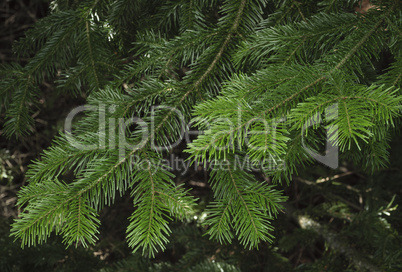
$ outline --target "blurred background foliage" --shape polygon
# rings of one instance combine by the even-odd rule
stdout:
[[[258,250],[250,251],[235,243],[231,245],[220,245],[209,240],[201,226],[202,214],[195,216],[193,221],[172,226],[171,242],[166,251],[149,260],[137,254],[132,254],[125,240],[125,231],[128,223],[126,218],[132,213],[132,203],[128,196],[120,197],[113,206],[102,211],[101,218],[102,223],[99,243],[87,249],[70,247],[66,249],[58,237],[52,237],[48,243],[32,248],[23,249],[9,237],[10,224],[18,215],[16,204],[16,191],[25,184],[24,174],[30,161],[38,157],[42,150],[48,147],[70,109],[83,103],[84,99],[63,94],[55,95],[45,95],[55,91],[52,82],[43,82],[41,86],[43,93],[37,110],[33,116],[36,123],[34,134],[22,140],[6,139],[0,130],[0,271],[402,271],[402,214],[401,209],[402,183],[402,142],[399,134],[393,139],[391,146],[390,166],[372,174],[365,172],[346,161],[335,171],[319,165],[300,171],[284,192],[289,197],[287,213],[282,213],[274,222],[276,239],[273,244],[261,244]],[[8,0],[0,3],[0,60],[2,64],[17,61],[12,52],[12,44],[39,19],[47,15],[49,0]],[[208,173],[194,170],[176,178],[185,183],[202,202],[207,202],[211,191],[206,181]],[[0,124],[4,119],[4,112],[0,112]],[[24,58],[19,58],[20,62],[24,63]],[[361,265],[362,261],[370,264]]]

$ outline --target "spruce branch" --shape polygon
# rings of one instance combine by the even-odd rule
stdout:
[[[267,107],[254,113],[254,118],[265,120],[270,117],[275,117],[275,113],[278,109],[289,108],[296,103],[304,98],[308,91],[331,78],[333,74],[347,64],[358,51],[376,31],[381,25],[385,19],[393,9],[395,7],[395,3],[388,11],[383,14],[371,28],[371,30],[364,34],[356,44],[345,52],[342,58],[338,59],[337,63],[331,68],[327,67],[327,74],[320,71],[321,68],[319,64],[318,66],[315,71],[310,74],[315,75],[320,75],[317,77],[311,77],[307,79],[299,79],[303,85],[298,91],[289,93],[287,97],[282,96],[277,103],[274,103],[271,107]],[[208,135],[202,135],[194,142],[189,145],[190,149],[188,150],[193,158],[199,158],[206,159],[205,153],[210,152],[210,157],[220,158],[220,152],[218,153],[214,151],[215,147],[223,145],[218,143],[227,143],[229,138],[236,137],[235,135],[240,138],[250,119],[245,119],[247,121],[235,122],[236,126],[221,128],[223,127],[217,127],[216,131],[222,131],[217,138],[213,132]],[[215,102],[207,102],[207,107],[216,108],[219,101],[219,97]],[[274,91],[277,92],[284,92],[287,86],[283,84]],[[247,89],[254,88],[245,82],[244,81],[242,88]],[[202,119],[193,119],[199,124],[203,123]],[[288,83],[294,81],[298,83],[296,78],[290,79]],[[267,76],[269,76],[270,69],[266,68]],[[222,157],[226,157],[226,152],[224,149]],[[316,93],[318,91],[314,89],[312,93]],[[252,76],[257,77],[258,73],[257,73]],[[197,107],[201,110],[201,105]],[[306,76],[304,72],[302,76]]]
[[[100,164],[100,168],[86,170],[80,180],[75,182],[73,189],[69,197],[60,203],[56,204],[49,213],[63,206],[71,201],[89,193],[88,198],[96,207],[102,206],[99,197],[102,199],[102,197],[99,193],[100,187],[104,182],[108,183],[110,180],[112,183],[116,182],[111,180],[116,172],[124,172],[124,164],[128,163],[130,158],[142,148],[137,147],[129,152],[125,157],[117,162],[110,160],[104,161]],[[131,244],[135,250],[139,248],[137,245],[144,246],[150,250],[150,254],[154,254],[157,245],[162,246],[168,239],[157,236],[163,233],[167,234],[168,230],[166,225],[165,229],[159,231],[154,238],[156,243],[155,245],[149,235],[143,237],[145,240],[134,242]],[[173,108],[169,110],[168,114],[158,123],[155,129],[145,141],[143,146],[147,146],[150,140],[154,139],[155,135],[159,132],[169,119],[169,118],[173,113],[175,108],[179,106],[194,89],[194,87],[185,93],[176,103]],[[202,82],[211,71],[208,69],[194,85],[195,88]],[[29,227],[19,232],[13,234],[19,236],[25,235]],[[114,195],[112,187],[106,186],[106,191],[108,191]],[[136,223],[130,225],[130,231],[132,230],[136,231]],[[38,220],[42,220],[48,215],[46,214],[38,218]],[[212,67],[216,64],[219,57],[220,50],[218,56]],[[164,225],[163,220],[160,219],[158,222]],[[71,242],[74,240],[68,239],[67,242]],[[238,25],[238,20],[234,22]],[[88,237],[91,242],[92,238]],[[151,204],[153,202],[151,197]],[[159,209],[156,206],[155,209]],[[152,223],[152,220],[148,222]]]
[[[254,180],[252,176],[240,170],[234,168],[234,160],[231,158],[223,171],[218,165],[212,172],[211,181],[211,185],[214,192],[215,200],[206,210],[210,214],[204,224],[210,226],[207,232],[212,239],[216,239],[222,242],[231,242],[233,235],[231,232],[233,229],[241,244],[250,248],[256,248],[261,241],[270,241],[274,237],[268,232],[273,230],[269,220],[274,218],[280,209],[279,201],[285,199],[272,187],[261,184]]]
[[[212,170],[210,180],[214,198],[205,211],[208,215],[203,223],[211,239],[230,244],[235,236],[245,248],[257,248],[259,243],[273,240],[271,222],[282,209],[281,204],[285,199],[275,187],[259,181],[251,172],[251,166],[235,167],[238,159],[251,160],[253,167],[267,160],[273,164],[273,168],[262,170],[275,181],[289,180],[300,167],[314,163],[304,144],[318,154],[326,140],[340,147],[341,158],[352,159],[367,168],[375,169],[386,164],[391,131],[399,125],[401,97],[399,92],[401,59],[398,49],[400,32],[396,16],[398,1],[384,1],[384,7],[361,16],[346,14],[344,1],[310,3],[314,8],[292,1],[276,1],[272,6],[261,0],[221,1],[135,1],[117,1],[91,0],[80,3],[62,4],[46,19],[40,22],[19,45],[19,50],[27,49],[28,54],[37,52],[26,66],[9,66],[0,71],[0,76],[7,79],[0,83],[2,103],[7,103],[5,133],[25,135],[26,128],[34,124],[29,111],[40,91],[37,86],[45,79],[57,78],[58,85],[71,94],[88,93],[87,102],[91,109],[80,121],[75,122],[73,132],[61,133],[40,160],[33,162],[28,172],[29,184],[20,191],[18,204],[24,210],[13,226],[12,235],[26,245],[35,245],[46,240],[53,231],[63,236],[64,244],[95,244],[99,222],[97,213],[106,205],[113,205],[117,192],[121,195],[130,190],[135,210],[128,220],[127,239],[131,248],[151,257],[166,248],[171,232],[169,224],[173,219],[193,220],[195,200],[184,188],[175,184],[173,174],[159,164],[164,158],[164,152],[180,141],[192,117],[192,124],[205,132],[186,146],[191,159],[200,162],[230,162],[224,169],[217,167]],[[373,64],[382,49],[393,56],[386,71],[379,70]],[[334,103],[338,105],[336,118],[322,117]],[[75,179],[67,184],[59,180],[71,171]],[[128,127],[122,127],[122,121],[142,120]],[[119,145],[122,138],[130,143],[130,147]],[[330,132],[326,139],[321,130],[323,126]],[[325,14],[335,9],[336,14]]]

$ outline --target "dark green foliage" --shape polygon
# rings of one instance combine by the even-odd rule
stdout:
[[[96,243],[100,223],[99,214],[102,209],[113,204],[117,196],[129,192],[132,198],[134,210],[128,219],[127,242],[132,250],[153,257],[159,252],[169,248],[170,221],[196,222],[210,238],[225,244],[240,243],[235,253],[274,242],[274,220],[283,209],[282,203],[287,200],[279,186],[291,183],[293,175],[308,165],[316,163],[311,153],[324,155],[330,146],[339,150],[339,161],[349,161],[365,170],[373,172],[387,166],[390,140],[400,128],[402,58],[401,53],[401,2],[396,0],[374,1],[377,6],[363,15],[351,12],[357,1],[265,1],[261,0],[191,1],[128,1],[124,0],[64,1],[54,0],[50,15],[38,22],[15,46],[16,54],[30,58],[26,65],[10,64],[0,69],[0,100],[6,112],[4,134],[8,137],[25,137],[34,130],[35,123],[32,114],[41,93],[40,85],[47,80],[54,81],[59,91],[86,98],[88,110],[72,122],[73,128],[60,133],[41,158],[32,163],[27,174],[29,183],[19,191],[18,205],[24,210],[12,226],[12,235],[24,245],[33,246],[46,241],[53,231],[62,236],[64,244],[89,246]],[[206,206],[201,206],[185,185],[179,185],[173,174],[174,170],[160,164],[183,138],[190,125],[204,132],[185,145],[188,161],[205,165],[213,162],[208,181],[214,195]],[[188,267],[188,271],[239,271],[237,266],[222,259],[216,261],[204,260]],[[378,217],[379,208],[370,207],[367,213],[358,214],[344,236],[353,235],[353,228],[364,222],[382,221]],[[295,245],[285,239],[302,240],[308,234],[295,232],[292,237],[280,240],[284,252],[293,250]],[[338,256],[329,254],[314,266],[321,270],[332,258],[346,269],[351,263],[340,262]],[[330,206],[323,208],[327,213],[348,214],[347,208],[332,201]],[[397,249],[385,262],[395,269],[400,253]],[[281,259],[275,247],[267,249],[274,260]],[[389,54],[389,62],[379,67],[381,54]],[[279,261],[280,265],[285,272],[290,265]],[[64,179],[69,172],[74,175],[73,181]],[[387,237],[400,237],[391,229]],[[328,165],[334,168],[338,166],[337,158]],[[373,225],[369,236],[382,225]],[[186,259],[188,253],[198,254],[189,249],[181,258]],[[121,126],[128,119],[131,125]],[[245,160],[251,163],[239,167]],[[193,218],[206,217],[201,222]]]
[[[1,218],[0,225],[0,242],[2,246],[0,248],[0,270],[6,272],[19,272],[30,271],[34,272],[45,271],[66,271],[99,271],[101,264],[99,260],[93,254],[91,250],[80,248],[73,248],[65,249],[60,240],[53,237],[50,238],[47,244],[27,249],[23,249],[17,244],[13,243],[13,238],[7,237],[9,233],[9,222],[3,218]]]

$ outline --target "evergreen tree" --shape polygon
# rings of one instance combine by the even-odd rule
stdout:
[[[24,210],[12,226],[12,235],[24,245],[32,246],[46,241],[52,232],[60,234],[66,244],[87,246],[96,242],[100,222],[98,214],[106,206],[112,205],[117,196],[130,192],[134,207],[127,230],[127,240],[130,247],[150,256],[166,248],[171,230],[168,223],[174,219],[192,221],[195,216],[206,215],[202,223],[210,238],[225,244],[238,242],[247,249],[257,248],[260,243],[273,241],[273,221],[281,210],[287,209],[282,189],[301,168],[317,164],[317,160],[335,169],[340,161],[350,161],[368,171],[375,171],[387,165],[389,144],[400,123],[402,61],[401,48],[401,2],[396,0],[372,1],[371,9],[354,11],[359,1],[275,1],[253,0],[132,1],[122,0],[55,1],[51,2],[51,14],[38,22],[15,46],[16,54],[30,58],[25,65],[15,64],[5,65],[1,71],[1,102],[6,113],[4,132],[8,137],[27,137],[34,128],[33,111],[41,94],[40,84],[45,80],[54,80],[59,91],[87,98],[86,114],[71,120],[72,128],[60,133],[41,158],[32,163],[27,174],[29,183],[20,190],[18,204]],[[176,184],[172,170],[160,164],[180,141],[185,142],[188,161],[209,169],[213,200],[204,208],[184,185]],[[193,271],[204,271],[211,263],[200,263]],[[323,235],[320,226],[312,223],[313,230]],[[74,181],[66,180],[65,173],[74,173]],[[229,271],[237,268],[222,264]],[[252,170],[259,168],[262,178]],[[200,131],[196,137],[190,135],[196,130]]]

